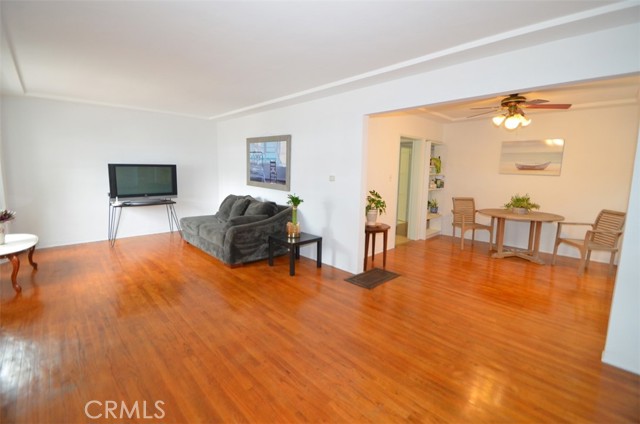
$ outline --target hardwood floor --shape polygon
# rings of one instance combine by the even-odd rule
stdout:
[[[1,264],[0,301],[0,423],[206,423],[239,422],[264,423],[322,422],[555,423],[638,423],[640,419],[640,377],[601,363],[614,281],[603,264],[593,264],[582,278],[577,276],[577,260],[561,258],[555,267],[538,265],[515,258],[489,259],[486,243],[467,244],[463,252],[447,237],[408,242],[388,252],[387,268],[402,275],[370,291],[343,281],[351,274],[327,266],[317,269],[314,261],[302,258],[293,277],[289,277],[287,257],[278,258],[273,268],[265,261],[231,269],[182,241],[176,233],[119,239],[113,249],[105,242],[36,250],[34,257],[39,266],[35,272],[24,262],[18,277],[24,293],[16,295],[10,283],[10,264]]]

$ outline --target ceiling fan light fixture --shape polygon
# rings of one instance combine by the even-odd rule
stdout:
[[[508,130],[514,130],[521,126],[524,127],[528,126],[531,122],[531,119],[526,117],[522,111],[514,108],[510,108],[510,110],[504,115],[498,115],[492,118],[492,122],[497,126],[504,124],[504,127]]]
[[[514,130],[520,127],[525,127],[531,124],[532,120],[525,115],[524,109],[528,108],[539,109],[569,109],[572,104],[553,104],[544,99],[538,99],[528,100],[522,95],[516,93],[508,96],[502,99],[499,107],[473,107],[470,109],[493,109],[487,112],[477,113],[467,117],[470,118],[490,113],[499,113],[491,118],[493,123],[497,127],[503,126],[509,130]]]
[[[517,115],[511,115],[505,119],[504,123],[504,127],[509,130],[513,130],[517,128],[521,123],[520,118],[519,120],[520,114],[515,114]]]
[[[506,118],[506,116],[504,115],[497,115],[492,118],[492,121],[494,125],[499,127],[503,122]]]

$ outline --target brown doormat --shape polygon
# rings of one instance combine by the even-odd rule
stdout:
[[[379,285],[383,283],[392,280],[400,275],[386,270],[377,268],[372,269],[367,271],[353,276],[344,280],[346,281],[364,288],[372,289]]]

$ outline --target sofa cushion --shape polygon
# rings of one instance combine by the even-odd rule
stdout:
[[[199,236],[217,246],[223,246],[224,240],[227,230],[232,225],[227,222],[223,221],[211,221],[207,223],[203,223],[199,228],[198,235]]]
[[[248,215],[244,214],[246,215],[234,217],[229,219],[228,222],[230,226],[246,224],[261,221],[269,218],[269,216],[265,214],[261,215]]]
[[[214,215],[206,215],[208,216],[203,216],[185,217],[181,218],[180,223],[183,230],[192,234],[197,235],[199,234],[199,230],[201,225],[213,222],[222,222]]]
[[[250,200],[245,198],[238,198],[234,203],[229,214],[229,219],[239,216],[245,215],[244,214],[250,202]]]
[[[266,215],[269,217],[273,216],[277,211],[277,206],[275,202],[265,202],[254,200],[249,205],[246,210],[244,214],[245,216],[258,215]]]
[[[219,209],[216,215],[223,220],[228,220],[230,213],[235,202],[240,197],[232,194],[226,197],[221,204]]]

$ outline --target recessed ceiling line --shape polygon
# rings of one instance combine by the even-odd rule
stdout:
[[[19,81],[22,92],[23,92],[26,96],[27,92],[21,68],[20,68],[19,64],[12,39],[9,33],[6,29],[7,27],[4,21],[3,15],[0,13],[0,33],[3,37],[7,45],[15,71]]]
[[[176,112],[158,109],[140,107],[123,104],[96,101],[53,95],[30,93],[25,93],[27,97],[65,102],[69,102],[83,104],[130,110],[141,112],[145,112],[169,115],[178,117],[202,120],[209,120],[209,118],[205,116],[195,115]]]

